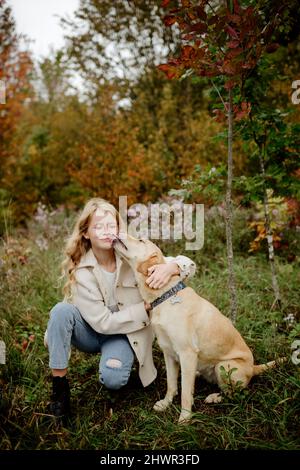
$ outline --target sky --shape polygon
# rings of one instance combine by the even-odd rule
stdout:
[[[16,21],[17,27],[17,32],[26,34],[29,38],[35,41],[29,46],[33,52],[35,60],[48,55],[51,46],[56,49],[64,45],[63,30],[60,26],[59,22],[59,18],[55,15],[72,17],[73,12],[78,8],[79,0],[8,0],[7,3],[12,7],[13,15]]]

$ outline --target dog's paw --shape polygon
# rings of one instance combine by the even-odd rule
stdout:
[[[165,399],[157,401],[153,407],[154,410],[160,412],[165,410],[171,403],[168,399]]]
[[[186,410],[182,410],[178,421],[178,424],[183,425],[189,424],[191,419],[191,412]]]
[[[204,401],[206,403],[220,403],[222,401],[222,397],[220,393],[213,393],[209,395],[208,395]]]

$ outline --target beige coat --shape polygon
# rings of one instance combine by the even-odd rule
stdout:
[[[108,295],[107,282],[91,248],[82,258],[75,272],[76,281],[72,288],[72,303],[76,306],[87,323],[96,331],[103,334],[126,334],[139,362],[139,375],[143,386],[147,386],[156,378],[157,372],[153,363],[152,351],[153,331],[149,323],[149,319],[131,267],[115,252],[116,258],[116,275],[115,290],[119,311],[112,313],[108,307]],[[176,257],[166,257],[164,261],[169,262],[175,261],[179,265],[181,279],[193,276],[196,269],[195,263],[186,256],[180,255]]]

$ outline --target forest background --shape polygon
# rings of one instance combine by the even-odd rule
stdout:
[[[233,405],[220,405],[208,410],[196,396],[196,404],[207,416],[195,414],[195,428],[177,429],[172,412],[165,422],[151,410],[151,405],[164,389],[164,374],[146,397],[139,391],[138,402],[131,389],[128,393],[128,411],[122,415],[122,405],[116,405],[116,413],[108,420],[104,390],[98,391],[93,359],[74,355],[74,400],[85,405],[75,427],[57,432],[45,421],[47,398],[47,354],[41,343],[49,309],[61,296],[57,283],[64,239],[70,232],[74,218],[88,198],[98,195],[118,206],[120,195],[127,195],[129,204],[166,202],[171,205],[175,201],[205,205],[205,245],[199,252],[184,252],[184,243],[170,241],[159,244],[167,254],[183,253],[194,259],[199,267],[192,286],[230,316],[228,291],[222,288],[227,282],[225,208],[227,168],[227,129],[222,110],[225,87],[222,78],[188,73],[166,77],[159,66],[178,56],[183,45],[182,31],[166,12],[170,2],[157,0],[141,1],[82,0],[73,20],[61,19],[66,38],[65,47],[36,62],[26,48],[26,41],[16,33],[14,18],[6,0],[0,0],[0,223],[1,247],[0,255],[1,293],[0,339],[4,339],[7,347],[7,364],[1,367],[2,399],[1,403],[2,423],[1,448],[129,448],[239,448],[244,447],[299,448],[296,415],[299,419],[299,369],[292,363],[280,369],[277,376],[268,375],[268,381],[255,383],[249,397],[237,395]],[[233,134],[233,242],[238,301],[237,325],[253,349],[259,362],[290,353],[291,343],[300,336],[299,319],[299,241],[300,209],[299,200],[300,86],[300,28],[298,20],[299,1],[247,0],[228,3],[233,15],[237,4],[259,11],[262,30],[274,21],[270,42],[249,74],[244,88],[234,95],[235,115]],[[275,305],[268,257],[267,231],[264,210],[264,195],[267,194],[281,303]],[[260,151],[264,152],[265,175],[261,174]],[[91,386],[94,391],[88,393],[89,403],[84,400],[84,389]],[[217,10],[224,2],[211,0],[211,6]],[[106,421],[103,429],[96,427],[99,416]],[[156,348],[157,362],[164,368],[160,352]],[[130,412],[137,407],[138,423]],[[201,384],[201,398],[209,386]],[[43,363],[44,371],[41,377],[39,360]],[[211,426],[220,431],[211,435]],[[73,78],[80,75],[80,86]]]

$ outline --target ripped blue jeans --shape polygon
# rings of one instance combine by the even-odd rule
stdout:
[[[63,369],[67,368],[68,364],[70,349],[72,345],[81,351],[89,353],[101,353],[99,368],[99,381],[108,388],[116,390],[122,387],[128,382],[134,359],[134,353],[126,335],[122,334],[105,335],[95,332],[82,317],[79,310],[73,305],[65,302],[60,302],[54,306],[50,313],[50,317],[47,328],[47,340],[49,352],[49,365],[51,369]]]

